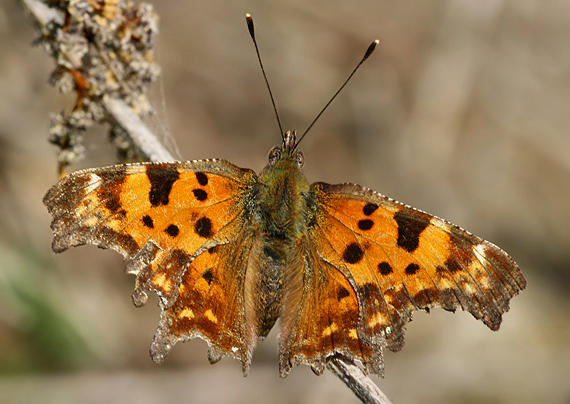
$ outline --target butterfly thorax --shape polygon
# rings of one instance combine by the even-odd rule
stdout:
[[[287,131],[285,135],[282,147],[274,147],[269,153],[269,163],[260,174],[259,181],[260,187],[258,213],[260,235],[266,246],[266,255],[276,260],[284,261],[289,258],[289,248],[294,245],[304,230],[303,213],[306,209],[306,204],[304,196],[309,192],[309,185],[301,170],[304,160],[301,153],[295,151],[295,132]]]
[[[255,309],[258,326],[257,334],[263,337],[269,332],[280,314],[282,290],[284,281],[284,273],[290,265],[299,265],[300,259],[298,245],[305,232],[304,212],[306,212],[306,200],[305,196],[309,191],[309,185],[301,170],[303,162],[301,153],[295,153],[292,147],[284,141],[283,147],[272,149],[269,156],[269,164],[261,173],[259,179],[258,200],[255,218],[258,240],[259,257],[252,280],[256,284],[258,293],[253,304]]]

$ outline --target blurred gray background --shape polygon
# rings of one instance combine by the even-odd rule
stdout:
[[[259,171],[265,164],[268,149],[280,140],[275,119],[244,19],[246,11],[254,16],[259,44],[285,128],[304,130],[352,69],[373,38],[382,40],[377,50],[302,143],[309,181],[355,182],[449,220],[503,247],[519,263],[528,281],[528,289],[513,299],[500,331],[494,334],[467,313],[417,313],[406,334],[406,347],[399,353],[386,352],[386,379],[374,378],[393,403],[570,403],[570,135],[570,3],[566,0],[471,0],[233,1],[172,0],[154,3],[162,25],[157,55],[164,74],[154,89],[153,103],[159,113],[148,122],[166,143],[178,143],[180,159],[222,158]],[[16,0],[0,1],[0,403],[341,403],[358,402],[347,388],[330,373],[315,377],[307,366],[295,368],[286,380],[279,379],[275,333],[257,347],[249,377],[243,378],[238,360],[225,359],[211,367],[206,360],[206,343],[199,340],[175,346],[165,364],[154,366],[147,352],[160,315],[155,296],[140,310],[130,303],[134,277],[125,275],[119,254],[87,246],[56,256],[51,251],[50,218],[40,199],[57,179],[55,149],[47,143],[48,114],[72,107],[74,95],[62,96],[46,83],[53,64],[41,48],[31,47],[37,34]],[[106,142],[107,128],[93,128],[86,137],[87,158],[71,169],[114,164],[114,149]]]

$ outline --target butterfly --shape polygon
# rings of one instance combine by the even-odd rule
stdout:
[[[414,311],[440,307],[448,311],[465,310],[493,330],[498,330],[511,298],[526,288],[526,280],[516,263],[500,248],[446,221],[393,200],[356,184],[308,183],[302,171],[304,161],[295,132],[286,131],[281,146],[270,150],[267,165],[259,174],[219,159],[164,163],[138,163],[83,170],[70,174],[49,190],[43,200],[53,218],[53,251],[61,252],[73,246],[92,244],[118,251],[126,260],[126,272],[137,276],[132,300],[137,307],[145,304],[149,291],[159,295],[160,321],[149,352],[155,362],[162,362],[175,343],[200,337],[209,343],[208,358],[212,364],[227,356],[240,360],[245,374],[249,371],[253,350],[280,319],[279,346],[279,370],[284,378],[295,365],[308,364],[317,375],[323,372],[327,359],[337,353],[359,362],[368,372],[384,375],[383,349],[400,350],[404,344],[405,326]]]
[[[303,137],[378,44],[375,40],[350,76],[298,140],[295,131],[283,131],[275,108],[283,143],[269,151],[268,164],[259,174],[218,159],[182,162],[126,164],[78,171],[67,176],[49,190],[43,200],[52,216],[53,250],[59,253],[73,246],[92,244],[118,251],[126,260],[126,272],[137,276],[132,300],[137,307],[144,305],[151,291],[158,295],[162,314],[150,350],[154,362],[163,362],[175,343],[201,337],[209,344],[208,357],[211,364],[228,355],[241,361],[244,374],[248,374],[254,349],[280,319],[279,346],[279,367],[282,378],[296,365],[307,364],[319,375],[330,357],[340,355],[360,363],[369,372],[384,376],[383,348],[398,352],[404,345],[405,322],[411,321],[413,311],[439,307],[451,311],[461,307],[492,329],[497,331],[511,299],[526,287],[526,280],[516,263],[501,249],[444,220],[405,205],[356,184],[309,183],[302,172],[305,159],[298,146]],[[269,89],[255,38],[251,15],[245,17]]]

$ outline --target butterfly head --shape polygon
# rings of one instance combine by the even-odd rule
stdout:
[[[272,148],[269,152],[268,157],[268,167],[273,167],[277,162],[282,161],[293,161],[297,164],[299,168],[302,168],[305,160],[302,152],[296,150],[298,143],[296,137],[296,131],[286,131],[284,135],[283,134],[282,146],[276,146]]]

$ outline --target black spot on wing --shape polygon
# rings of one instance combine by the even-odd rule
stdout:
[[[409,252],[414,252],[418,247],[421,234],[429,224],[429,217],[424,214],[425,217],[416,217],[402,212],[398,212],[393,216],[398,226],[398,234],[397,245]],[[419,212],[417,212],[418,216]]]
[[[208,197],[208,196],[207,192],[201,189],[193,189],[192,191],[195,197],[198,201],[203,201],[207,199]]]
[[[106,208],[115,214],[121,209],[120,194],[121,188],[126,178],[126,171],[124,167],[117,167],[104,172],[97,173],[101,179],[101,185],[97,191],[99,200],[104,203]]]
[[[208,183],[208,178],[206,174],[202,172],[196,172],[195,175],[198,182],[201,186],[206,186]]]
[[[179,226],[173,225],[175,224],[170,224],[164,231],[172,237],[177,237],[180,231],[178,227]]]
[[[337,296],[337,300],[340,301],[346,297],[348,297],[350,294],[348,290],[346,288],[342,287],[338,290]]]
[[[405,269],[406,274],[411,275],[415,274],[420,269],[419,265],[415,263],[410,263]]]
[[[211,287],[211,285],[214,279],[214,276],[210,268],[209,267],[202,275],[202,276]]]
[[[110,199],[105,203],[105,207],[109,210],[115,213],[121,208],[121,204],[120,202],[119,195],[117,194]]]
[[[388,262],[382,262],[378,264],[378,269],[380,273],[381,274],[385,276],[390,274],[394,271],[393,270],[391,266]]]
[[[367,203],[363,208],[363,213],[367,216],[369,216],[376,211],[379,207],[377,204],[371,203]]]
[[[462,268],[456,260],[451,257],[450,257],[446,260],[445,264],[448,270],[452,273],[458,272],[462,270]]]
[[[142,219],[144,225],[149,228],[154,228],[154,226],[153,219],[148,215],[144,215]]]
[[[439,266],[435,269],[440,272],[446,272],[448,271],[453,274],[454,273],[461,271],[462,269],[461,265],[452,257],[450,257],[445,261],[444,266]]]
[[[154,164],[152,165],[148,165],[146,171],[147,176],[151,184],[151,189],[149,193],[149,200],[152,206],[155,207],[161,205],[168,205],[169,201],[169,196],[173,185],[179,178],[179,173],[176,169],[160,164]]]
[[[195,223],[195,233],[204,238],[208,238],[211,237],[212,233],[212,223],[210,219],[206,217],[202,217]]]
[[[374,223],[372,220],[368,219],[363,219],[365,220],[361,220],[358,222],[358,226],[360,230],[369,230],[373,227]]]
[[[358,243],[350,243],[346,248],[343,254],[343,260],[348,263],[353,264],[357,263],[363,258],[364,252]]]

